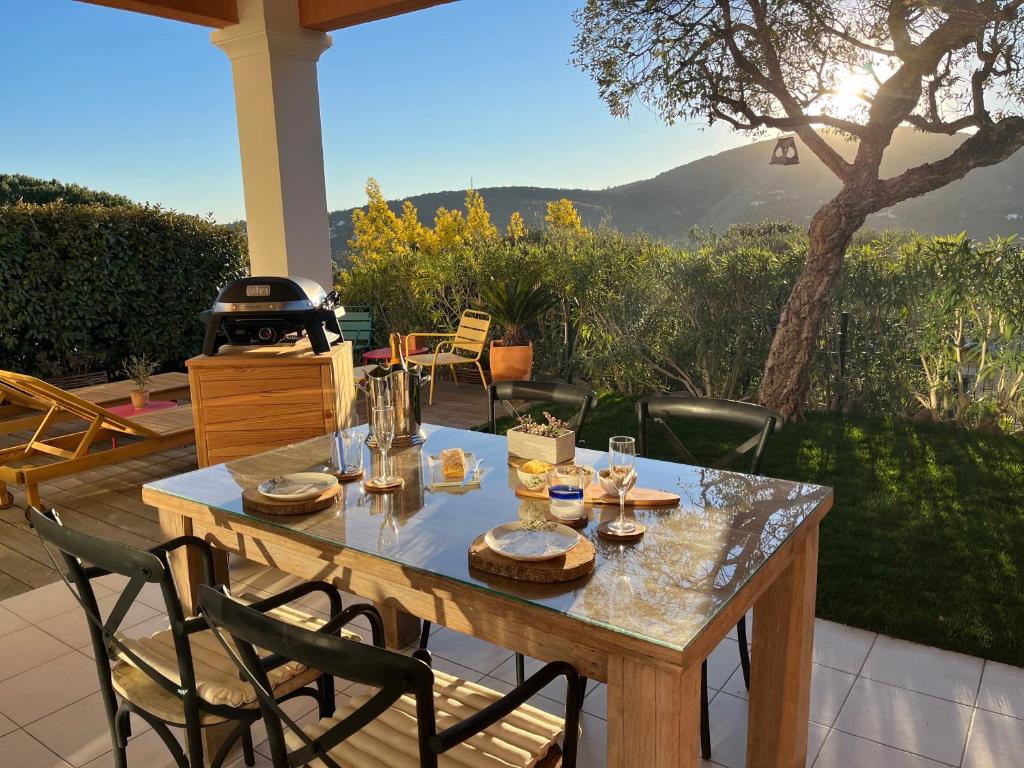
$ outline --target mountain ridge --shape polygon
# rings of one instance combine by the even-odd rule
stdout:
[[[513,211],[520,211],[529,226],[541,225],[547,202],[566,197],[574,202],[588,227],[605,222],[624,232],[641,232],[670,242],[684,243],[693,227],[724,229],[731,224],[777,217],[805,225],[816,210],[839,190],[838,179],[799,141],[800,164],[774,167],[768,163],[776,139],[769,139],[712,154],[643,179],[600,190],[530,186],[485,187],[479,189],[497,226],[503,229]],[[965,230],[973,237],[1018,234],[1024,221],[1024,151],[998,165],[973,171],[966,177],[920,198],[911,199],[869,217],[866,226],[875,229],[899,228],[935,234],[948,234]],[[951,136],[924,134],[901,127],[887,151],[882,171],[884,177],[895,175],[912,166],[944,157],[966,137],[962,135]],[[414,203],[423,224],[431,224],[437,207],[462,208],[465,189],[424,193],[388,202],[397,213],[406,199]],[[352,208],[330,212],[333,251],[342,253],[351,234]],[[850,157],[856,146],[827,135],[826,139],[843,154]]]

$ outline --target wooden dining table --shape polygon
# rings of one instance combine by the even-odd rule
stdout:
[[[164,536],[191,534],[206,539],[222,554],[217,577],[227,580],[227,552],[308,579],[324,579],[379,606],[384,612],[390,643],[399,646],[414,638],[421,618],[543,661],[569,660],[584,676],[607,683],[607,765],[611,768],[690,768],[698,764],[701,664],[752,607],[753,617],[747,763],[751,768],[803,768],[806,759],[819,526],[834,501],[831,488],[641,458],[637,460],[638,486],[679,494],[678,506],[628,511],[647,528],[644,536],[633,544],[607,541],[596,534],[597,524],[618,514],[617,506],[593,505],[583,534],[596,548],[596,569],[588,576],[561,584],[538,584],[489,575],[469,567],[468,549],[475,539],[498,524],[543,515],[547,502],[518,497],[504,437],[425,424],[426,443],[392,451],[393,471],[404,478],[404,487],[391,493],[368,493],[359,481],[347,484],[331,508],[304,516],[267,516],[243,510],[242,491],[276,475],[325,467],[331,454],[331,435],[150,483],[143,487],[143,500],[158,508]],[[427,457],[456,446],[482,461],[479,484],[456,488],[436,488]],[[178,553],[172,565],[188,611],[194,607],[194,591],[203,573],[200,562]],[[600,467],[606,454],[579,448],[575,461]],[[370,473],[379,472],[380,454],[366,450],[364,464]],[[207,728],[211,743],[223,736]]]

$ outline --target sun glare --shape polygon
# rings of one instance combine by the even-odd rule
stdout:
[[[828,99],[830,110],[841,116],[850,117],[866,109],[868,105],[865,96],[870,97],[877,87],[877,83],[870,73],[861,67],[847,72],[839,77],[836,85]]]

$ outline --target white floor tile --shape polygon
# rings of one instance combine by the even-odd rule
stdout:
[[[719,690],[723,688],[732,675],[736,673],[742,686],[742,671],[740,667],[739,646],[735,639],[725,638],[715,649],[708,658],[708,685],[710,689]]]
[[[156,733],[150,729],[133,738],[129,742],[127,750],[127,763],[130,768],[170,768],[175,765],[172,759],[171,754],[164,743]],[[113,751],[109,751],[86,764],[85,768],[115,768]],[[172,728],[171,733],[178,737],[182,734],[182,730]]]
[[[19,768],[69,768],[68,764],[22,730],[16,730],[0,738],[0,754],[2,758],[3,765]]]
[[[856,680],[854,675],[831,668],[813,664],[810,709],[810,720],[821,725],[831,727],[835,721]]]
[[[448,660],[440,656],[435,656],[432,660],[432,667],[435,669],[469,682],[476,682],[483,678],[483,674],[457,663]]]
[[[864,739],[837,731],[831,731],[813,768],[944,768],[942,764],[921,756],[902,751]]]
[[[865,677],[892,685],[973,706],[977,693],[984,663],[981,659],[879,635],[860,674]]]
[[[602,683],[592,684],[588,694],[584,701],[584,712],[603,719],[607,720],[607,685]]]
[[[485,675],[513,656],[509,651],[473,637],[445,628],[431,636],[429,646],[431,653],[470,668]]]
[[[605,721],[589,715],[584,714],[581,720],[582,730],[580,738],[577,765],[581,768],[607,768],[607,733]]]
[[[868,655],[876,636],[874,633],[824,620],[818,619],[815,625],[813,662],[851,673],[857,674]]]
[[[78,648],[90,644],[89,624],[82,608],[77,608],[37,623],[39,628],[73,648]],[[155,616],[158,612],[142,602],[135,602],[126,613],[121,627],[130,627]],[[119,595],[111,594],[97,600],[101,619],[105,620],[117,602]]]
[[[72,648],[34,626],[27,626],[12,633],[0,637],[0,681],[10,678],[21,673],[38,667],[70,651]]]
[[[952,765],[959,763],[965,743],[972,710],[966,706],[862,678],[858,679],[835,725],[836,729],[906,751]]]
[[[36,623],[79,607],[78,603],[66,585],[61,581],[6,599],[0,605],[28,622]],[[111,593],[101,585],[94,585],[97,599]]]
[[[50,714],[99,690],[99,684],[95,662],[84,655],[74,651],[0,683],[0,711],[19,725],[24,725]]]
[[[0,636],[5,635],[28,626],[28,622],[4,608],[0,607]]]
[[[711,759],[713,763],[730,768],[744,768],[746,763],[747,723],[748,701],[722,692],[714,698],[709,707],[711,738]],[[828,728],[811,722],[808,731],[808,748],[806,765],[811,766],[828,733]]]
[[[105,711],[101,697],[98,692],[26,726],[25,730],[55,753],[74,766],[82,766],[112,749]],[[133,735],[139,735],[150,727],[140,718],[132,717]]]
[[[1024,719],[1024,669],[994,662],[986,662],[977,704],[979,708]]]
[[[963,768],[987,768],[1019,766],[1024,764],[1024,721],[984,710],[977,710],[963,762]]]
[[[812,680],[810,710],[810,721],[830,727],[832,726],[840,710],[856,679],[855,675],[817,664],[812,664]],[[723,691],[731,695],[747,699],[749,694],[744,685],[741,670],[737,669],[724,686]]]

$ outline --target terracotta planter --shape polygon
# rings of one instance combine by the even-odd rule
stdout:
[[[525,346],[504,346],[497,342],[491,341],[489,354],[491,381],[505,381],[528,380],[532,379],[533,347],[532,342]]]
[[[136,410],[140,410],[148,406],[150,401],[150,392],[147,390],[132,390],[130,393],[131,401],[133,406]]]
[[[571,430],[557,437],[547,437],[521,432],[518,427],[514,427],[507,432],[508,451],[510,455],[529,460],[536,459],[553,464],[559,464],[572,460],[575,456],[575,433]]]

